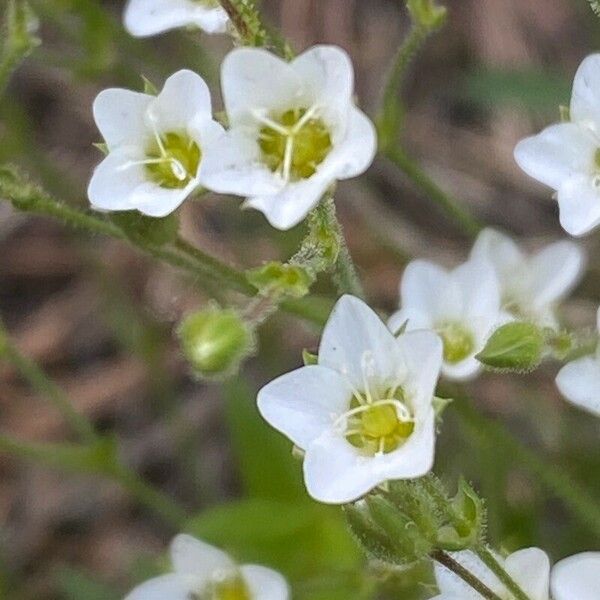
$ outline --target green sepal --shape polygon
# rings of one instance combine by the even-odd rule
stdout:
[[[429,30],[434,30],[440,28],[445,24],[447,16],[447,11],[446,7],[438,5],[435,0],[407,0],[407,8],[412,18],[415,22]]]
[[[109,150],[108,145],[104,142],[99,142],[97,143],[93,143],[92,145],[97,149],[105,156],[109,155]]]
[[[141,76],[143,83],[143,89],[144,93],[149,95],[156,96],[159,94],[158,89],[154,83],[149,79],[143,75]]]
[[[523,373],[532,371],[539,365],[543,357],[545,346],[545,332],[532,323],[516,321],[506,324],[495,331],[489,339],[485,347],[476,357],[481,363],[494,369]]]
[[[246,272],[246,277],[249,283],[262,292],[274,293],[289,297],[299,298],[308,294],[310,287],[314,281],[314,277],[308,270],[301,266],[292,264],[286,264],[276,261],[272,261],[258,268]]]
[[[303,359],[303,362],[305,366],[313,366],[318,364],[318,354],[311,353],[308,349],[303,349],[302,355]]]
[[[564,123],[566,122],[570,122],[571,120],[570,111],[570,107],[565,105],[560,105],[559,108],[560,121]]]

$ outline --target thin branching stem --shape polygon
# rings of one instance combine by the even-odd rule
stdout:
[[[498,595],[482,582],[472,573],[446,552],[441,550],[436,550],[431,553],[431,558],[451,571],[487,600],[502,600]]]
[[[528,596],[507,572],[487,546],[482,546],[475,548],[475,551],[484,564],[492,571],[505,587],[509,590],[516,600],[530,600]]]

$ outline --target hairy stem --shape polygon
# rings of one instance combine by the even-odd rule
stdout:
[[[503,600],[457,561],[453,559],[451,555],[441,550],[436,550],[431,553],[431,558],[454,573],[470,586],[474,590],[487,600]]]
[[[516,600],[529,600],[529,598],[498,561],[490,550],[485,546],[480,546],[474,549],[476,553],[484,563],[496,576],[511,593]]]
[[[396,166],[419,188],[445,212],[468,237],[475,237],[484,226],[461,206],[458,201],[446,192],[411,158],[400,148],[395,147],[385,150],[384,155]]]

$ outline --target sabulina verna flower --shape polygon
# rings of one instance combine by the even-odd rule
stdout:
[[[433,465],[435,440],[435,420],[433,397],[441,366],[442,346],[438,337],[430,332],[407,333],[395,338],[375,313],[363,301],[351,296],[344,296],[337,303],[324,330],[318,353],[318,364],[304,367],[282,376],[265,386],[258,394],[258,407],[263,417],[304,452],[304,477],[309,494],[320,502],[340,504],[356,500],[384,481],[419,477],[426,474]]]
[[[376,151],[376,135],[373,123],[353,104],[354,80],[352,62],[344,50],[332,46],[315,46],[289,63],[262,49],[248,48],[235,49],[226,58],[222,66],[222,88],[230,129],[219,145],[220,150],[207,159],[207,185],[211,190],[247,197],[246,205],[262,211],[273,226],[285,230],[299,223],[335,181],[360,175],[370,166]]]
[[[203,165],[224,129],[212,119],[210,91],[203,79],[192,71],[182,70],[168,78],[161,92],[156,96],[123,89],[108,89],[100,93],[94,103],[93,110],[96,123],[106,143],[108,155],[96,169],[89,184],[88,195],[92,206],[98,210],[111,211],[137,210],[149,216],[162,217],[172,212],[196,189],[201,186]]]
[[[576,236],[584,235],[600,224],[600,54],[594,54],[584,59],[577,72],[574,81],[570,106],[570,121],[552,125],[537,135],[522,140],[515,148],[515,160],[527,174],[555,190],[560,212],[560,224],[570,234]]]
[[[553,243],[530,255],[525,254],[511,238],[498,231],[487,228],[480,233],[471,252],[471,258],[489,261],[495,269],[500,285],[502,308],[516,318],[533,322],[541,326],[556,328],[558,325],[555,313],[557,306],[571,291],[579,281],[585,264],[585,254],[577,244],[569,241],[561,241]]]
[[[188,600],[192,599],[223,600],[289,600],[290,594],[288,584],[280,574],[270,569],[256,565],[238,565],[224,552],[190,536],[181,534],[175,537],[170,547],[170,554],[173,572],[152,579],[140,585],[127,595],[126,600]]]
[[[507,558],[496,557],[507,573],[526,595],[529,600],[597,600],[600,583],[600,552],[586,552],[561,560],[551,570],[548,555],[538,548],[528,548],[512,553]],[[469,551],[454,552],[451,556],[502,600],[513,600],[514,596],[473,552]],[[431,600],[482,600],[482,596],[456,575],[445,567],[436,564],[435,569],[436,581],[441,594]]]
[[[600,417],[600,344],[594,354],[582,357],[566,364],[559,372],[556,379],[557,386],[563,397],[573,404],[595,415]],[[600,308],[597,314],[597,330],[600,335]]]
[[[159,34],[171,29],[183,27],[196,27],[208,33],[222,33],[226,32],[229,20],[226,12],[221,6],[218,0],[129,0],[126,6],[124,16],[124,23],[127,30],[132,36],[143,37]]]
[[[408,330],[432,330],[438,334],[443,342],[443,362],[442,373],[450,379],[463,380],[474,377],[482,367],[475,357],[484,347],[487,340],[496,327],[508,319],[501,311],[500,289],[496,272],[490,262],[477,259],[470,260],[451,271],[428,261],[418,260],[411,262],[405,269],[400,286],[400,310],[391,317],[388,324],[393,333],[404,327]]]

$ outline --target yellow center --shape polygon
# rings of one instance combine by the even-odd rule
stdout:
[[[238,571],[232,571],[221,575],[213,579],[204,592],[192,594],[190,600],[252,600],[251,594],[246,583]]]
[[[346,439],[354,446],[362,450],[369,455],[392,452],[404,444],[413,433],[415,425],[403,399],[402,390],[391,390],[383,399],[376,399],[364,405],[355,395],[348,414],[352,415],[347,419]],[[402,407],[402,418],[399,413],[398,407]]]
[[[169,132],[156,137],[146,152],[145,167],[151,179],[163,188],[172,189],[183,189],[196,177],[202,154],[199,145],[185,133],[177,132]]]
[[[296,181],[309,178],[313,175],[332,149],[332,143],[330,133],[324,122],[320,119],[309,115],[307,109],[300,108],[289,110],[277,116],[265,121],[265,125],[261,128],[259,136],[259,144],[264,162],[272,171],[281,173],[284,178],[291,181]]]
[[[443,350],[444,360],[449,363],[454,364],[460,362],[465,359],[473,353],[475,345],[473,334],[462,325],[458,323],[448,323],[439,328],[439,333],[443,341]]]

